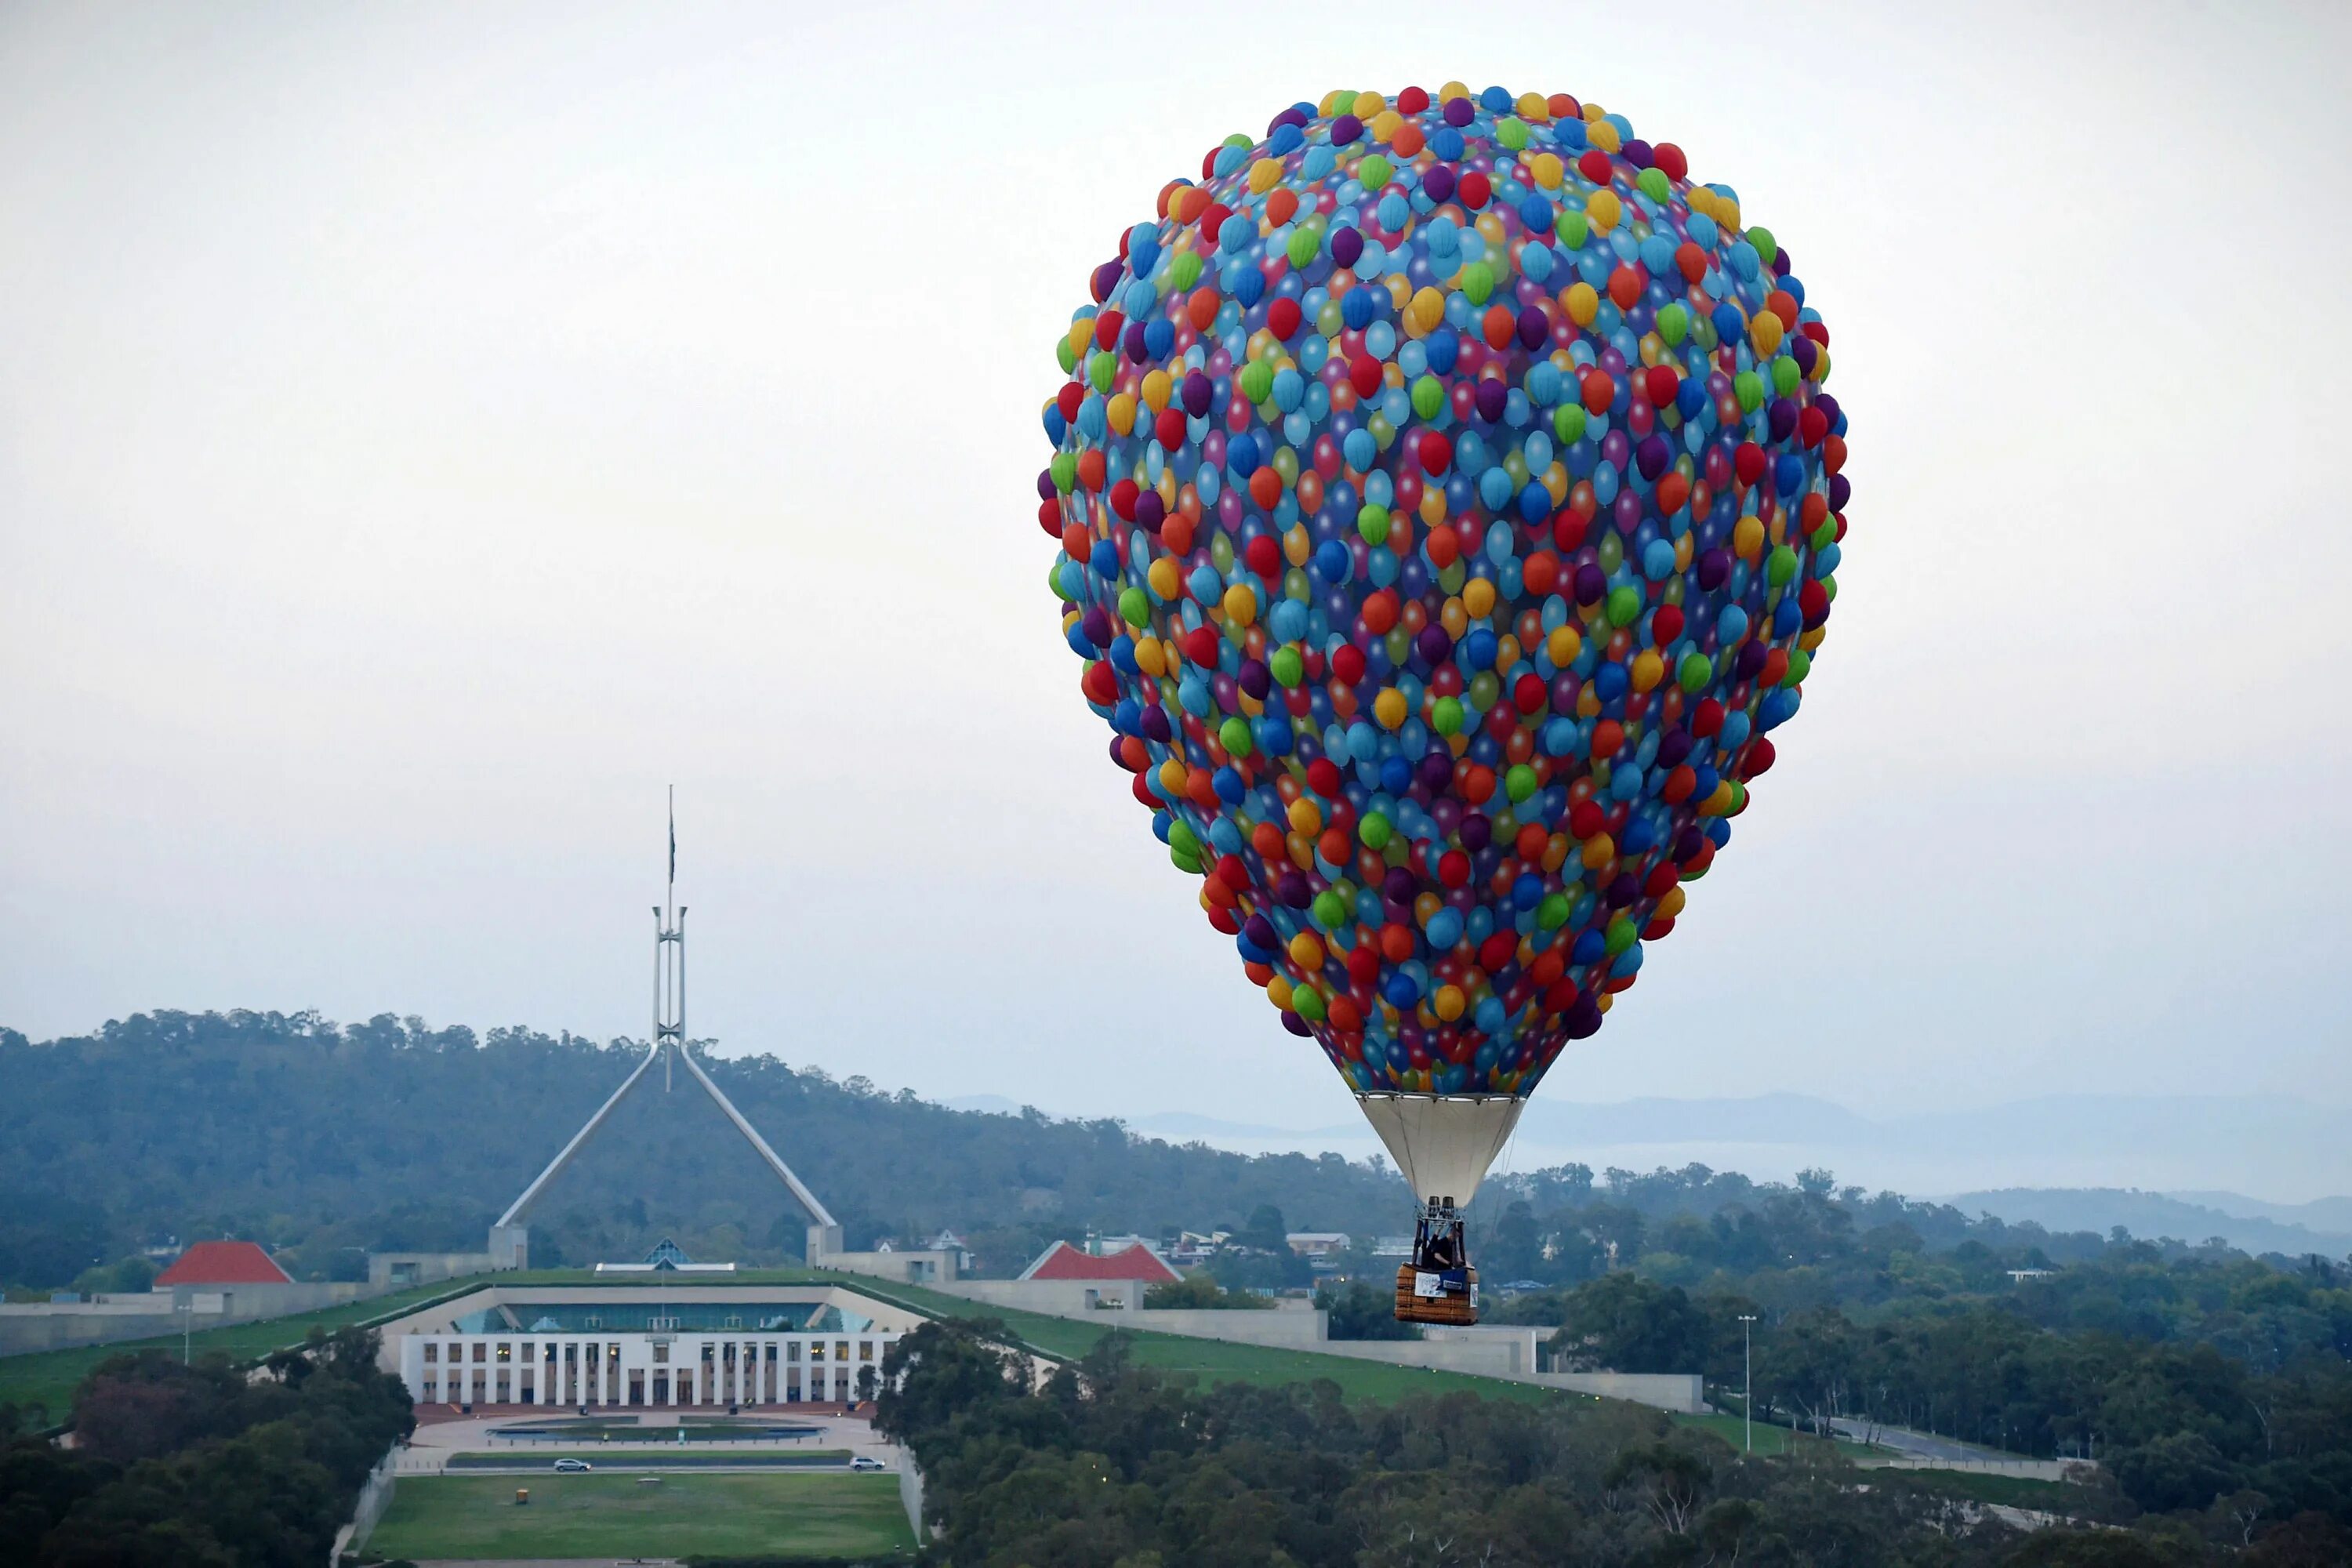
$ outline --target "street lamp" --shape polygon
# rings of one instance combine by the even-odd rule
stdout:
[[[1739,1319],[1743,1325],[1743,1356],[1744,1373],[1743,1414],[1745,1445],[1746,1452],[1752,1456],[1752,1357],[1751,1325],[1758,1320],[1757,1315],[1740,1314]]]

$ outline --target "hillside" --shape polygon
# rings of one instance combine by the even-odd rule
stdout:
[[[51,1285],[142,1243],[233,1232],[295,1247],[297,1270],[350,1274],[361,1248],[479,1249],[488,1225],[625,1077],[646,1047],[516,1030],[433,1029],[387,1016],[342,1027],[309,1014],[156,1012],[42,1044],[0,1030],[0,1081],[8,1087],[9,1157],[0,1174],[0,1280]],[[1234,1154],[1134,1136],[1118,1123],[962,1111],[760,1056],[707,1060],[712,1077],[845,1224],[852,1246],[959,1227],[994,1268],[1019,1267],[1046,1237],[1087,1230],[1243,1225],[1261,1205],[1277,1205],[1295,1227],[1391,1232],[1409,1226],[1409,1195],[1392,1172],[1334,1156]],[[806,1221],[706,1097],[682,1079],[672,1093],[635,1093],[530,1215],[537,1258],[576,1263],[638,1256],[663,1234],[714,1255],[772,1260],[799,1254]]]
[[[2032,1222],[2055,1231],[2106,1231],[2119,1226],[2138,1237],[2173,1238],[2196,1243],[2219,1236],[2231,1246],[2253,1254],[2318,1255],[2337,1258],[2352,1251],[2352,1234],[2240,1211],[2255,1205],[2252,1200],[2221,1193],[2178,1195],[2116,1188],[2061,1189],[2009,1188],[1957,1194],[1943,1201],[1970,1215],[1989,1213],[2012,1223]],[[2324,1204],[2297,1206],[2329,1213]]]

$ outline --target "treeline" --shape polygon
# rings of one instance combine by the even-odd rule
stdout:
[[[1485,1279],[1570,1286],[1624,1266],[1664,1282],[1699,1289],[1751,1281],[1771,1292],[1769,1305],[1789,1310],[1832,1303],[1864,1305],[1906,1295],[1977,1293],[2002,1285],[2011,1269],[2040,1270],[2109,1258],[2122,1248],[2159,1260],[2230,1258],[2234,1250],[2219,1238],[2140,1242],[2125,1231],[2060,1233],[1851,1184],[1841,1188],[1827,1171],[1802,1171],[1793,1184],[1764,1184],[1698,1164],[1643,1174],[1612,1168],[1596,1181],[1589,1168],[1574,1164],[1497,1181],[1481,1194],[1476,1252]]]
[[[2104,1329],[2053,1330],[2024,1300],[1975,1300],[1854,1318],[1832,1306],[1773,1315],[1742,1296],[1690,1294],[1625,1270],[1554,1297],[1516,1299],[1501,1315],[1513,1321],[1560,1324],[1549,1344],[1559,1367],[1705,1371],[1727,1403],[1745,1386],[1741,1317],[1752,1317],[1752,1374],[1757,1416],[1828,1435],[1840,1427],[1865,1436],[1874,1425],[1908,1427],[2043,1458],[2095,1458],[2138,1508],[2160,1512],[2205,1508],[2222,1497],[2257,1518],[2318,1512],[2352,1526],[2352,1292],[2331,1276],[2295,1278],[2265,1271],[2268,1279],[2240,1282],[2233,1300],[2217,1279],[2210,1318],[2237,1320],[2231,1333],[2201,1339],[2136,1338]],[[2332,1322],[2333,1343],[2264,1339],[2249,1325],[2264,1321],[2279,1325]]]
[[[491,1220],[634,1068],[645,1046],[514,1030],[436,1029],[388,1015],[342,1027],[311,1014],[155,1012],[44,1044],[0,1029],[0,1080],[9,1084],[10,1158],[0,1178],[0,1282],[59,1287],[144,1245],[229,1234],[269,1242],[299,1278],[357,1278],[365,1249],[478,1251]],[[992,1272],[1016,1272],[1049,1240],[1100,1229],[1144,1232],[1238,1225],[1262,1205],[1276,1205],[1319,1229],[1394,1228],[1409,1200],[1394,1173],[1331,1155],[1251,1157],[1136,1137],[1118,1123],[960,1111],[764,1056],[707,1058],[711,1075],[785,1158],[813,1179],[857,1246],[960,1229]],[[806,1217],[696,1088],[626,1101],[594,1150],[563,1174],[531,1216],[535,1261],[578,1264],[641,1255],[666,1234],[702,1256],[779,1262],[801,1254]]]
[[[0,1449],[0,1563],[47,1568],[310,1568],[325,1559],[370,1470],[414,1426],[405,1386],[377,1368],[375,1335],[347,1328],[331,1337],[314,1329],[307,1345],[273,1354],[255,1375],[215,1357],[187,1366],[155,1352],[115,1357],[100,1364],[77,1391],[73,1413],[74,1447],[23,1437]]]
[[[0,1079],[10,1086],[11,1160],[0,1176],[0,1285],[138,1289],[138,1247],[227,1234],[264,1241],[301,1279],[359,1279],[366,1250],[477,1251],[489,1222],[635,1064],[644,1046],[501,1028],[485,1036],[387,1016],[341,1026],[310,1014],[157,1012],[44,1044],[0,1028]],[[1356,1272],[1372,1277],[1371,1239],[1407,1228],[1411,1197],[1384,1164],[1293,1154],[1253,1157],[1135,1136],[1118,1123],[965,1112],[760,1056],[709,1059],[709,1071],[778,1149],[814,1177],[856,1245],[922,1242],[943,1227],[964,1234],[984,1274],[1012,1275],[1052,1241],[1103,1232],[1241,1231],[1252,1248],[1217,1260],[1222,1281],[1254,1289],[1303,1287],[1312,1275],[1279,1244],[1280,1225],[1357,1237]],[[1970,1288],[1987,1256],[2066,1262],[2104,1253],[2105,1237],[2053,1234],[1806,1176],[1789,1187],[1696,1167],[1645,1175],[1571,1165],[1491,1183],[1473,1215],[1473,1247],[1486,1281],[1570,1286],[1620,1266],[1697,1289],[1718,1275],[1745,1279],[1774,1310]],[[638,1257],[667,1235],[694,1256],[777,1263],[800,1256],[806,1219],[701,1095],[688,1088],[631,1097],[592,1153],[564,1173],[530,1217],[535,1261],[558,1266]]]
[[[1745,1459],[1715,1437],[1630,1405],[1486,1400],[1465,1394],[1350,1406],[1331,1384],[1267,1388],[1230,1383],[1205,1391],[1129,1365],[1118,1334],[1034,1389],[1026,1363],[989,1324],[928,1323],[891,1350],[877,1424],[920,1458],[939,1560],[976,1568],[1051,1563],[1124,1568],[1408,1568],[1727,1563],[1909,1568],[2180,1568],[2230,1561],[2245,1568],[2313,1568],[2345,1562],[2352,1539],[2322,1516],[2248,1520],[2225,1506],[2133,1521],[2123,1499],[2108,1528],[2016,1531],[1900,1471],[1855,1472],[1826,1448],[1785,1459]]]
[[[2125,1234],[2059,1236],[1989,1218],[1960,1222],[1948,1208],[1886,1195],[1833,1194],[1822,1180],[1795,1188],[1753,1188],[1741,1177],[1715,1174],[1685,1191],[1733,1184],[1750,1195],[1703,1214],[1687,1209],[1653,1215],[1603,1188],[1583,1201],[1538,1212],[1532,1201],[1514,1198],[1483,1239],[1478,1260],[1487,1280],[1525,1279],[1540,1287],[1516,1294],[1500,1309],[1508,1321],[1557,1322],[1561,1291],[1615,1271],[1777,1317],[1832,1306],[1867,1319],[1990,1300],[2040,1328],[2213,1347],[2256,1370],[2276,1370],[2309,1355],[2352,1356],[2352,1271],[2324,1258],[2252,1259],[2218,1241],[2198,1246],[2137,1240]],[[1671,1345],[1675,1371],[1697,1368],[1702,1348],[1684,1335]],[[1705,1346],[1710,1374],[1721,1370],[1722,1344]],[[1664,1184],[1665,1173],[1628,1184]]]

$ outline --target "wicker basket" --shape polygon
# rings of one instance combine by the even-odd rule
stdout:
[[[1451,1326],[1470,1326],[1478,1321],[1475,1293],[1477,1276],[1475,1265],[1461,1270],[1464,1289],[1447,1293],[1423,1295],[1415,1288],[1420,1272],[1408,1263],[1399,1268],[1395,1289],[1394,1318],[1399,1321]]]

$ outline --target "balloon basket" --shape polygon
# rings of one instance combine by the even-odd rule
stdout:
[[[1444,1326],[1473,1326],[1478,1321],[1476,1300],[1476,1270],[1475,1267],[1442,1271],[1417,1270],[1410,1264],[1399,1268],[1396,1284],[1394,1317],[1398,1321]]]
[[[1469,1326],[1477,1323],[1477,1269],[1467,1261],[1463,1223],[1450,1203],[1433,1202],[1424,1208],[1418,1223],[1412,1260],[1398,1268],[1393,1318],[1403,1322],[1445,1326]]]

